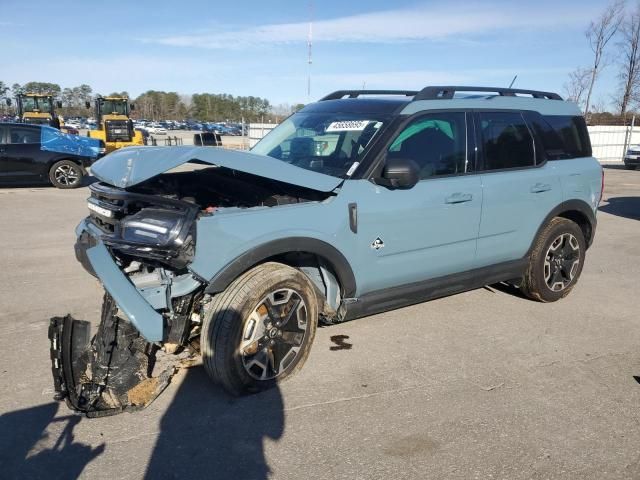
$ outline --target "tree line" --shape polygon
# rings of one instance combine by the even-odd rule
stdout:
[[[228,94],[201,93],[190,95],[182,95],[176,92],[170,92],[150,90],[129,101],[137,107],[131,115],[135,118],[143,118],[151,120],[171,119],[175,120],[190,119],[201,121],[237,121],[243,119],[247,122],[266,121],[277,121],[301,106],[292,107],[288,105],[272,106],[268,99],[251,96],[235,96]],[[63,104],[59,112],[62,116],[91,116],[93,111],[86,111],[85,103],[91,101],[97,96],[91,86],[84,84],[74,87],[62,88],[59,84],[43,82],[29,82],[22,85],[16,83],[10,87],[0,80],[0,100],[2,104],[0,112],[7,114],[15,113],[15,102],[11,108],[7,106],[5,99],[14,98],[21,93],[50,93]],[[108,95],[130,96],[125,92],[113,92]]]
[[[583,109],[585,116],[593,121],[601,116],[613,120],[617,116],[620,120],[625,121],[629,113],[640,108],[640,1],[630,6],[623,0],[615,0],[608,4],[598,17],[592,21],[585,31],[585,37],[592,53],[592,62],[587,66],[580,66],[571,72],[564,88],[568,98],[576,103]],[[618,84],[615,91],[606,101],[594,102],[593,95],[595,85],[604,68],[616,68]],[[615,111],[615,116],[608,112],[606,103],[613,104]]]

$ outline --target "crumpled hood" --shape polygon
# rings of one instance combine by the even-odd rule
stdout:
[[[128,147],[117,150],[94,163],[90,172],[101,181],[122,188],[130,187],[189,162],[198,161],[243,172],[322,192],[329,192],[335,189],[343,180],[339,178],[303,169],[274,158],[243,151],[209,147],[175,146],[177,147]]]
[[[99,140],[87,137],[63,133],[56,129],[47,127],[41,128],[41,150],[94,158],[99,155],[101,147]]]

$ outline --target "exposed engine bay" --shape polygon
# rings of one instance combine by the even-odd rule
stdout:
[[[198,205],[203,210],[210,208],[231,207],[248,208],[258,206],[266,206],[271,207],[280,205],[310,201],[319,201],[330,196],[320,192],[254,175],[225,168],[209,166],[195,171],[189,171],[165,173],[130,188],[130,192],[135,193],[157,195]]]

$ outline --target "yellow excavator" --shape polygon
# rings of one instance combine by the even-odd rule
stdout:
[[[129,103],[128,97],[114,96],[98,96],[95,100],[95,116],[97,124],[97,130],[91,130],[87,133],[91,138],[95,138],[104,141],[106,148],[106,154],[123,147],[143,145],[143,138],[142,133],[134,129],[133,124],[130,118],[130,111],[134,110],[135,106]],[[86,102],[86,107],[90,109],[90,102]]]
[[[62,104],[58,101],[54,101],[54,96],[50,94],[28,93],[21,93],[16,96],[17,112],[20,122],[35,124],[45,124],[59,129],[61,125],[61,119],[55,112],[55,108],[61,108]]]

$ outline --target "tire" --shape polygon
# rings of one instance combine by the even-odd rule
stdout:
[[[579,279],[584,263],[586,248],[586,243],[583,232],[575,222],[561,217],[554,217],[539,235],[535,242],[530,258],[529,263],[520,288],[529,298],[542,302],[554,302],[568,295]]]
[[[84,172],[81,166],[70,160],[62,160],[55,163],[51,168],[49,172],[49,180],[54,187],[62,189],[67,189],[76,188],[82,185],[82,180],[84,176]]]
[[[633,165],[625,164],[624,167],[626,170],[636,170],[637,166],[635,165]]]
[[[240,276],[224,291],[215,296],[205,314],[201,336],[202,353],[204,366],[211,379],[233,395],[256,393],[273,387],[278,383],[289,378],[299,370],[307,359],[316,331],[318,315],[318,308],[314,287],[304,274],[294,268],[278,263],[270,262],[258,266]]]

